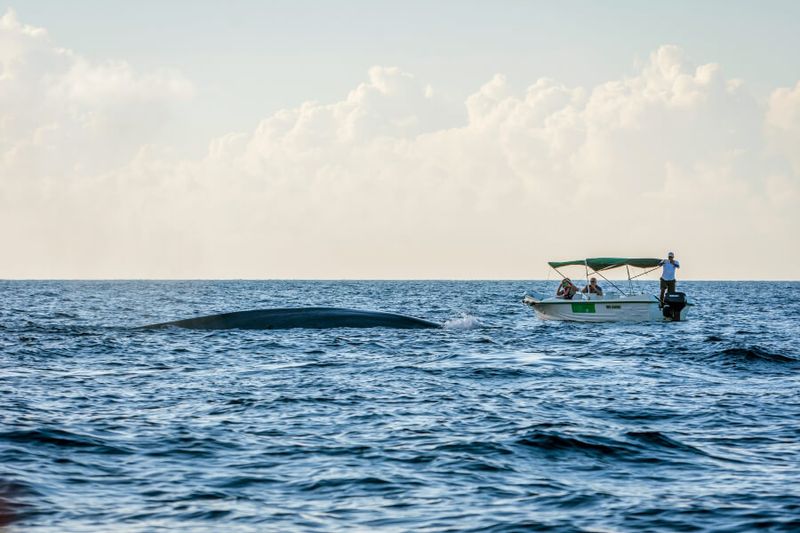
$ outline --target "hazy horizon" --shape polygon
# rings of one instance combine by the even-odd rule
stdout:
[[[262,281],[267,282],[281,281],[292,282],[397,282],[509,282],[517,281],[522,282],[557,282],[562,278],[556,277],[533,277],[529,278],[387,278],[1,278],[0,281],[15,282],[154,282],[195,282],[210,281],[233,282],[237,281],[254,282]],[[800,283],[798,279],[710,279],[678,278],[678,283],[687,282],[695,283],[708,282],[728,282],[745,283],[749,282],[764,283],[777,282]],[[634,280],[658,283],[658,275],[644,279]],[[584,281],[584,277],[573,276],[570,278],[579,285]],[[622,278],[610,277],[610,281],[626,283],[628,278]],[[601,286],[607,282],[600,278],[599,282]]]
[[[402,3],[234,2],[224,7],[212,2],[122,4],[0,1],[0,223],[5,227],[0,279],[153,280],[546,280],[547,261],[602,256],[663,257],[673,249],[682,265],[678,280],[799,280],[800,178],[800,4],[792,2],[618,3],[603,7],[588,2]]]

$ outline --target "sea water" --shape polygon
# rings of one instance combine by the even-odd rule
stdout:
[[[555,282],[333,281],[112,281],[106,282],[0,281],[0,521],[10,531],[516,531],[542,528],[558,531],[797,530],[800,521],[800,282],[678,282],[695,302],[689,322],[647,324],[588,324],[540,321],[520,300],[526,290],[555,291]],[[321,305],[398,312],[444,323],[443,330],[356,329],[253,331],[136,330],[135,326],[220,312],[276,307]]]

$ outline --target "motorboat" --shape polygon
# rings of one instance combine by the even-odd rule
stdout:
[[[586,322],[635,322],[678,321],[685,320],[691,304],[683,292],[666,293],[663,303],[657,295],[635,292],[633,280],[659,268],[663,260],[655,258],[615,258],[604,257],[547,263],[564,279],[569,279],[558,270],[573,266],[583,267],[588,285],[589,277],[596,274],[616,289],[616,293],[609,290],[600,295],[578,291],[572,295],[556,296],[548,296],[532,291],[524,296],[523,303],[531,307],[540,319]],[[604,275],[608,270],[626,268],[629,290],[624,290]],[[640,273],[632,275],[631,268],[640,269]]]

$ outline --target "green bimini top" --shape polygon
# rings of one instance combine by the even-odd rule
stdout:
[[[576,260],[556,262],[548,262],[548,265],[554,269],[566,266],[586,266],[595,271],[600,271],[625,266],[631,266],[641,268],[654,268],[659,266],[661,259],[655,258],[622,258],[602,257],[600,258],[591,258]]]

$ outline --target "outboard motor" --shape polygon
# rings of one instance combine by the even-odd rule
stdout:
[[[664,303],[662,310],[664,317],[673,321],[681,321],[681,311],[687,306],[687,299],[685,293],[681,292],[673,292],[665,294]]]

